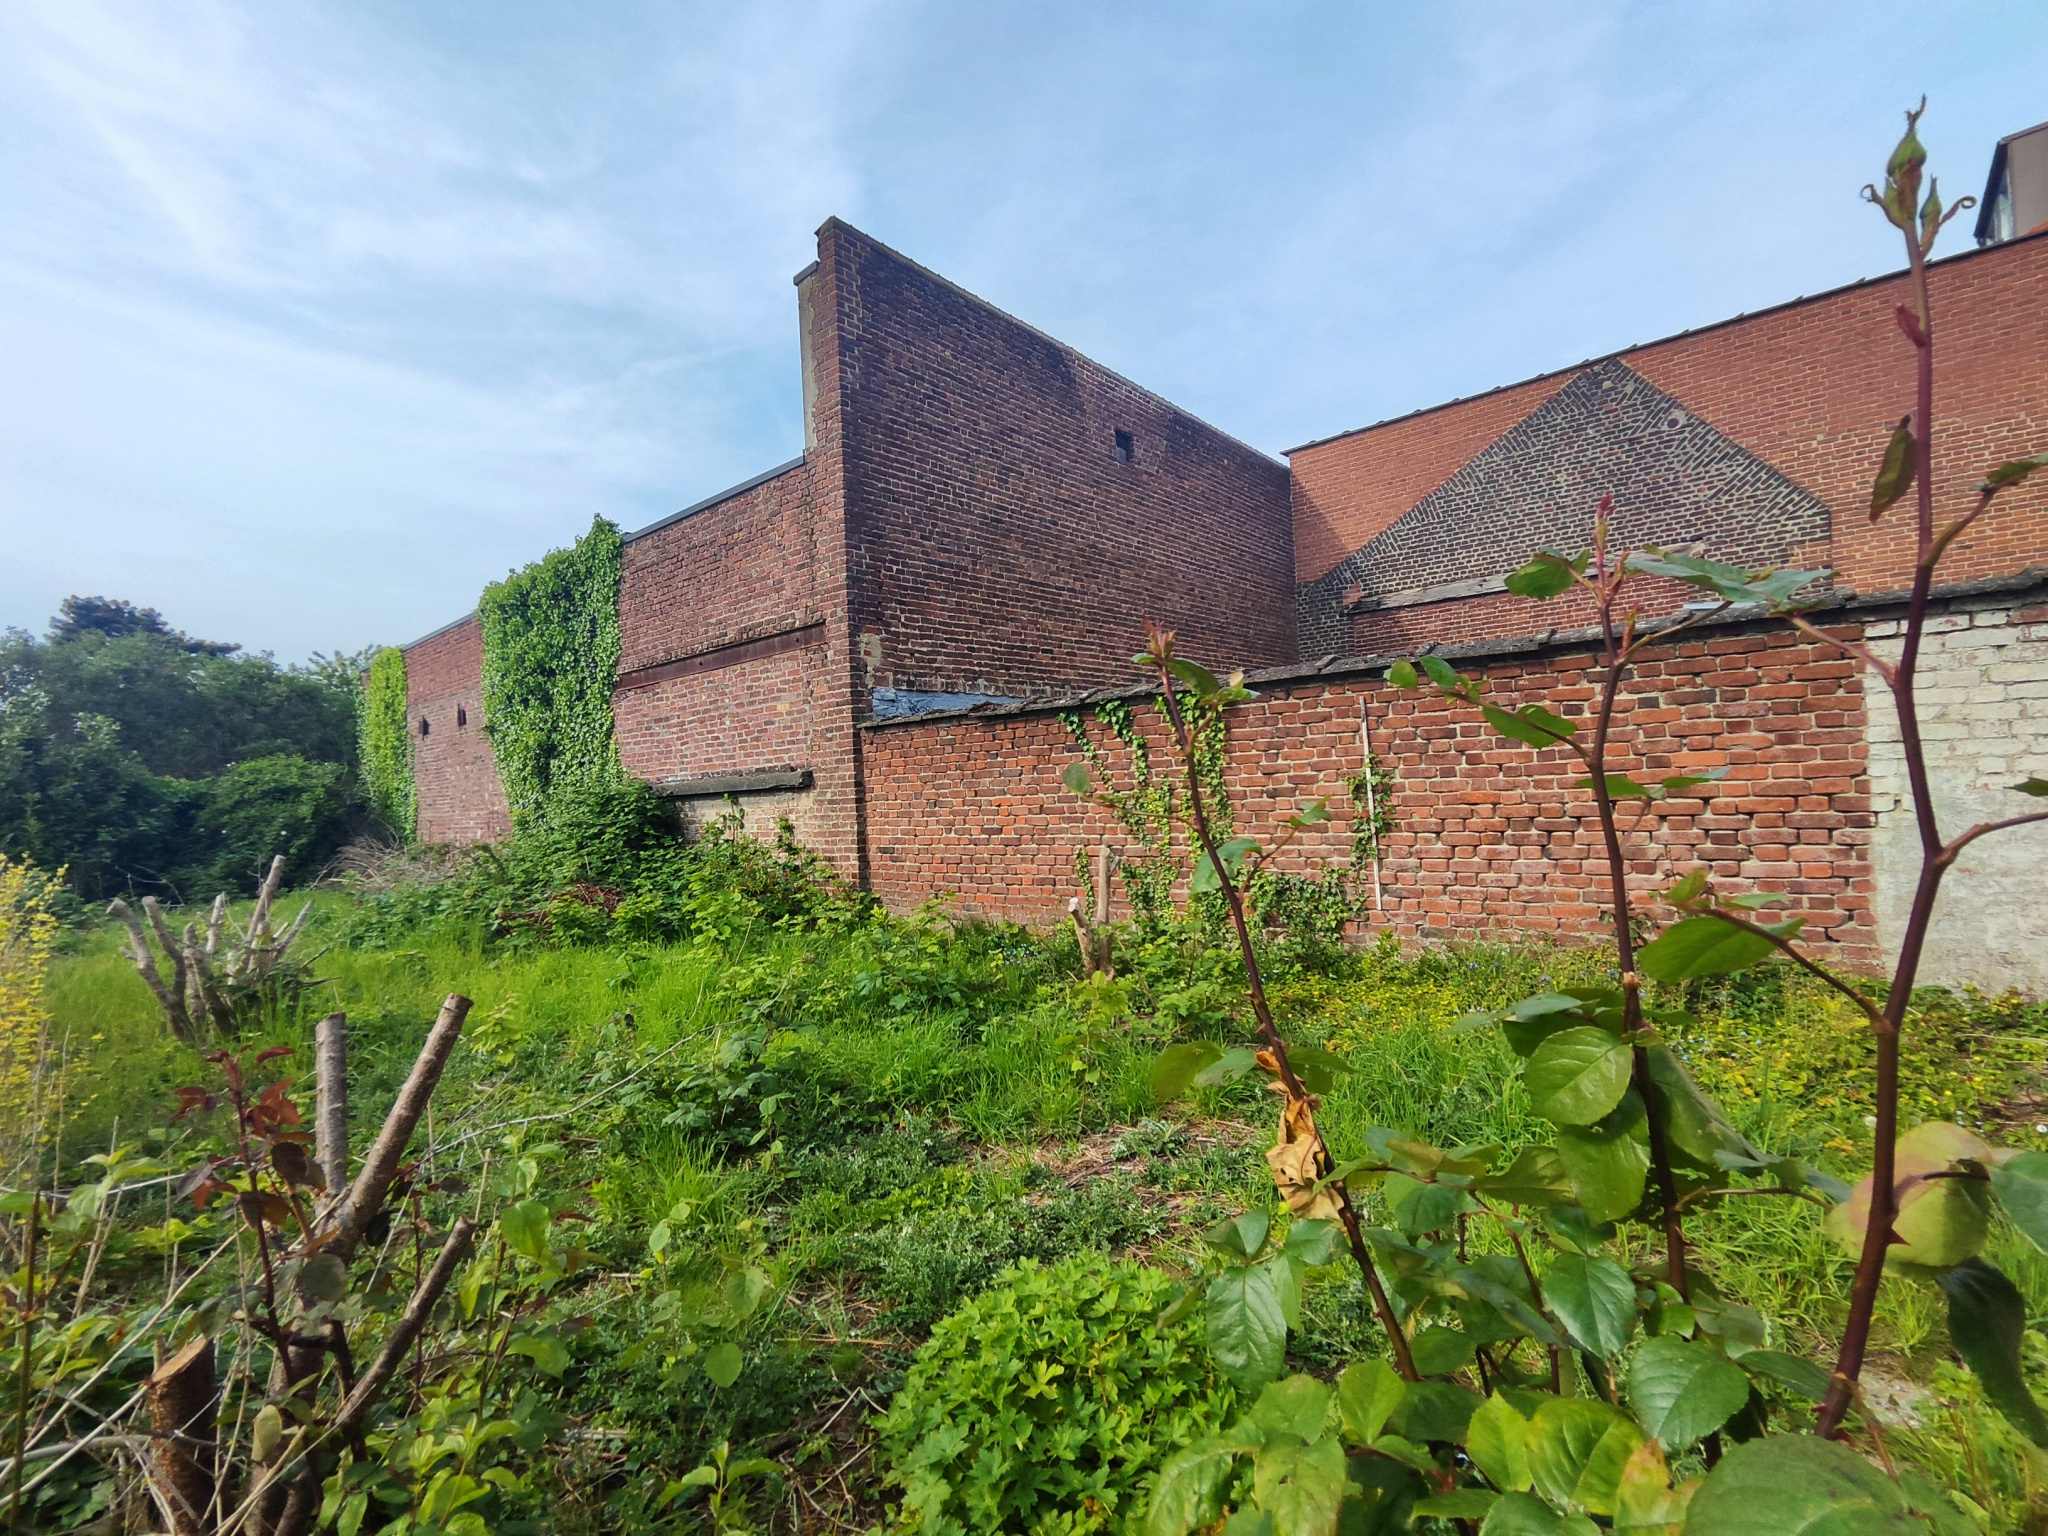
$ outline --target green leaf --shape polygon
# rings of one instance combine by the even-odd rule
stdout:
[[[1931,1120],[1913,1128],[1898,1139],[1895,1150],[1897,1212],[1891,1225],[1898,1241],[1888,1247],[1886,1266],[1945,1269],[1979,1253],[1989,1235],[1990,1184],[1978,1178],[1931,1177],[1938,1173],[1974,1171],[1991,1152],[1986,1144],[1966,1129],[1948,1122]],[[1859,1253],[1869,1216],[1872,1188],[1868,1175],[1856,1185],[1850,1199],[1829,1209],[1822,1227],[1846,1253]]]
[[[2031,777],[2017,785],[2011,786],[2015,791],[2037,797],[2048,796],[2048,779],[2038,777]]]
[[[1731,603],[1756,603],[1771,607],[1781,605],[1806,586],[1830,574],[1827,570],[1780,569],[1752,573],[1701,557],[1650,551],[1629,556],[1627,570],[1665,577],[1710,590]]]
[[[1824,1401],[1832,1379],[1827,1370],[1809,1359],[1778,1351],[1758,1349],[1743,1353],[1740,1362],[1741,1367],[1754,1375],[1759,1375],[1813,1402]]]
[[[1554,747],[1576,733],[1576,724],[1537,705],[1529,704],[1512,713],[1490,704],[1481,704],[1481,712],[1486,721],[1502,736],[1540,748]]]
[[[1338,1075],[1351,1075],[1354,1069],[1344,1058],[1321,1047],[1290,1045],[1288,1049],[1288,1062],[1310,1092],[1321,1095],[1330,1092]]]
[[[1244,1446],[1233,1438],[1215,1437],[1194,1443],[1169,1458],[1161,1469],[1146,1516],[1145,1536],[1180,1536],[1213,1523],[1221,1513],[1222,1499]]]
[[[1543,1227],[1554,1243],[1567,1252],[1589,1257],[1597,1255],[1616,1234],[1613,1222],[1597,1222],[1590,1218],[1582,1207],[1567,1201],[1550,1206],[1542,1212]]]
[[[1728,1159],[1760,1169],[1776,1166],[1733,1126],[1717,1104],[1702,1091],[1669,1047],[1658,1045],[1648,1048],[1651,1085],[1662,1110],[1667,1133],[1674,1148],[1705,1171],[1727,1166]]]
[[[730,1388],[740,1375],[743,1362],[741,1352],[735,1344],[729,1341],[722,1341],[712,1346],[704,1355],[703,1365],[707,1375],[718,1388]]]
[[[1273,1536],[1334,1536],[1347,1482],[1344,1449],[1335,1439],[1323,1439],[1308,1445],[1269,1445],[1257,1458],[1254,1473],[1254,1498],[1259,1508],[1272,1516]]]
[[[1951,1342],[1983,1386],[1986,1396],[2013,1425],[2038,1446],[2048,1448],[2048,1419],[2025,1382],[2021,1368],[2027,1309],[2021,1293],[2003,1273],[1977,1257],[1939,1275],[1937,1280],[1947,1297]]]
[[[1554,1148],[1546,1146],[1530,1146],[1522,1149],[1508,1169],[1474,1180],[1473,1191],[1489,1198],[1517,1205],[1547,1206],[1573,1197],[1570,1181]]]
[[[1597,1536],[1597,1527],[1583,1517],[1560,1515],[1527,1491],[1504,1494],[1493,1504],[1481,1528],[1481,1536],[1581,1536],[1582,1531],[1589,1536]]]
[[[1905,1494],[1870,1463],[1844,1445],[1805,1435],[1779,1434],[1744,1442],[1729,1449],[1692,1498],[1685,1528],[1686,1536],[1928,1536],[1925,1524],[1909,1514]]]
[[[1426,1377],[1447,1376],[1465,1368],[1473,1359],[1477,1341],[1461,1330],[1447,1326],[1433,1325],[1418,1330],[1410,1339],[1411,1355],[1418,1373]]]
[[[1626,1269],[1607,1257],[1566,1253],[1555,1259],[1541,1284],[1545,1303],[1582,1346],[1605,1360],[1619,1353],[1633,1334],[1636,1322],[1636,1289]]]
[[[1221,1045],[1206,1040],[1170,1046],[1155,1061],[1150,1072],[1150,1086],[1156,1100],[1164,1104],[1178,1098],[1187,1091],[1199,1074],[1222,1059],[1225,1053]]]
[[[1705,1345],[1667,1336],[1645,1340],[1631,1363],[1628,1381],[1629,1400],[1641,1425],[1671,1450],[1683,1450],[1725,1423],[1746,1402],[1750,1389],[1746,1374],[1717,1351]]]
[[[1189,889],[1196,893],[1222,891],[1225,876],[1234,882],[1247,855],[1259,847],[1257,840],[1249,837],[1234,837],[1217,846],[1213,859],[1206,850],[1196,862]],[[1218,873],[1218,860],[1221,864],[1222,874]]]
[[[1247,1505],[1233,1512],[1222,1526],[1220,1536],[1274,1536],[1274,1522],[1271,1513]]]
[[[1214,675],[1194,662],[1181,658],[1174,658],[1166,664],[1171,675],[1196,694],[1198,698],[1206,698],[1220,691],[1223,684]]]
[[[282,1413],[275,1403],[265,1403],[253,1418],[251,1433],[251,1456],[258,1463],[268,1462],[275,1453],[283,1439],[284,1425]]]
[[[1258,1254],[1264,1246],[1270,1231],[1270,1216],[1264,1210],[1251,1210],[1215,1223],[1203,1232],[1204,1241],[1219,1252],[1248,1260]]]
[[[1553,552],[1543,551],[1505,579],[1505,588],[1510,594],[1537,599],[1547,599],[1560,595],[1573,585],[1575,574],[1573,563]]]
[[[1396,1434],[1416,1443],[1431,1442],[1461,1443],[1465,1438],[1469,1421],[1482,1402],[1478,1395],[1462,1387],[1442,1382],[1411,1383],[1406,1394],[1389,1419],[1388,1426]]]
[[[1467,1428],[1466,1450],[1471,1459],[1497,1488],[1510,1492],[1526,1490],[1532,1485],[1526,1443],[1530,1423],[1497,1391],[1475,1410]]]
[[[1728,974],[1751,968],[1776,952],[1769,940],[1711,916],[1695,916],[1678,921],[1637,953],[1637,970],[1655,980],[1672,983],[1704,975]]]
[[[337,1302],[348,1293],[350,1279],[347,1264],[335,1253],[321,1252],[307,1259],[300,1267],[297,1279],[298,1288],[316,1301]]]
[[[1319,1267],[1335,1260],[1339,1223],[1329,1220],[1305,1218],[1295,1220],[1290,1227],[1283,1244],[1283,1252],[1307,1266]]]
[[[1643,1111],[1640,1098],[1631,1091],[1624,1094],[1620,1106],[1596,1126],[1559,1128],[1555,1149],[1580,1205],[1593,1222],[1614,1221],[1631,1213],[1642,1201],[1649,1162],[1646,1145],[1633,1134],[1642,1124]]]
[[[1431,655],[1420,658],[1420,664],[1424,672],[1440,689],[1455,691],[1463,681],[1459,673],[1440,657]]]
[[[1379,1438],[1389,1417],[1407,1395],[1408,1385],[1384,1360],[1374,1359],[1367,1361],[1356,1361],[1346,1367],[1338,1382],[1338,1402],[1345,1439],[1353,1445],[1366,1446]]]
[[[1271,1264],[1228,1268],[1210,1280],[1205,1306],[1208,1345],[1218,1367],[1240,1392],[1250,1394],[1279,1377],[1283,1368],[1287,1326],[1281,1296],[1282,1278]]]
[[[1532,1418],[1526,1443],[1534,1489],[1556,1506],[1576,1506],[1594,1514],[1613,1514],[1616,1491],[1629,1457],[1644,1437],[1636,1425],[1616,1409],[1591,1399],[1545,1398]]]
[[[1072,762],[1062,771],[1062,783],[1069,792],[1082,798],[1092,798],[1094,791],[1094,785],[1088,765],[1084,762]]]
[[[1256,1065],[1256,1053],[1249,1048],[1238,1047],[1223,1051],[1221,1056],[1194,1076],[1193,1085],[1199,1087],[1220,1086],[1234,1081]]]
[[[728,1276],[725,1291],[725,1304],[734,1321],[744,1321],[752,1316],[769,1292],[770,1282],[766,1273],[755,1267],[749,1266],[734,1271]]]
[[[508,1207],[500,1214],[497,1225],[503,1241],[515,1252],[545,1267],[552,1261],[548,1241],[551,1218],[547,1205],[539,1201],[528,1199]]]
[[[1902,497],[1912,484],[1917,470],[1917,446],[1909,416],[1902,419],[1890,435],[1873,488],[1870,503],[1870,515],[1873,522]]]
[[[1626,774],[1607,774],[1601,781],[1589,776],[1575,780],[1574,787],[1591,790],[1604,780],[1608,797],[1612,800],[1633,798],[1654,799],[1659,797],[1652,788],[1639,783]]]
[[[1991,1187],[2009,1218],[2036,1247],[2048,1252],[2048,1152],[2024,1152],[1990,1169]]]
[[[1388,680],[1394,687],[1402,689],[1413,689],[1418,686],[1419,680],[1415,666],[1409,660],[1404,659],[1394,662],[1389,669]]]
[[[1413,1514],[1438,1518],[1459,1519],[1483,1519],[1500,1496],[1495,1491],[1478,1488],[1461,1488],[1420,1500],[1413,1507]]]
[[[1398,1174],[1389,1174],[1386,1186],[1395,1225],[1410,1238],[1441,1230],[1449,1225],[1465,1204],[1463,1191],[1453,1185],[1416,1182]]]
[[[528,1334],[512,1340],[507,1346],[507,1353],[532,1359],[536,1367],[551,1377],[560,1377],[570,1364],[570,1357],[563,1340],[555,1334]],[[720,1385],[729,1385],[730,1381],[721,1381]],[[707,1371],[711,1368],[707,1354]]]
[[[1618,1104],[1629,1083],[1632,1066],[1631,1049],[1611,1032],[1596,1026],[1578,1026],[1551,1035],[1538,1046],[1524,1070],[1524,1081],[1537,1113],[1563,1125],[1590,1125],[1605,1117]]]
[[[1985,488],[2000,490],[2016,486],[2024,482],[2034,470],[2048,466],[2048,452],[2000,464],[1987,473],[1984,483]]]
[[[1305,1443],[1321,1438],[1330,1399],[1329,1389],[1321,1382],[1304,1374],[1297,1374],[1266,1386],[1254,1404],[1249,1416],[1269,1437],[1277,1434],[1291,1436]]]

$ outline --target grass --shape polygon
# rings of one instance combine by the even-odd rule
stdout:
[[[529,1162],[537,1188],[592,1218],[585,1241],[602,1260],[563,1404],[588,1434],[555,1468],[561,1530],[632,1530],[648,1479],[677,1475],[726,1435],[797,1467],[803,1521],[861,1526],[879,1514],[878,1468],[862,1462],[866,1423],[931,1325],[1014,1261],[1098,1248],[1187,1265],[1207,1220],[1273,1196],[1262,1158],[1270,1099],[1247,1081],[1162,1111],[1146,1086],[1151,1059],[1172,1038],[1243,1034],[1227,953],[1185,936],[1128,952],[1127,996],[1077,989],[1067,946],[1010,929],[925,921],[852,924],[825,933],[750,927],[732,943],[565,950],[490,948],[456,928],[376,951],[334,943],[348,898],[323,894],[304,946],[318,981],[298,1008],[263,1021],[244,1043],[304,1046],[320,1013],[349,1014],[357,1124],[378,1119],[444,994],[460,990],[475,1004],[431,1128],[437,1169]],[[1273,999],[1289,1038],[1326,1044],[1351,1063],[1320,1111],[1333,1147],[1359,1149],[1369,1126],[1394,1125],[1443,1144],[1544,1140],[1504,1042],[1454,1027],[1460,1015],[1600,974],[1598,951],[1532,944],[1472,946],[1404,958],[1383,948],[1318,966],[1280,964]],[[1868,1155],[1862,1100],[1868,1048],[1842,1008],[1792,972],[1770,969],[1681,999],[1698,1017],[1674,1041],[1746,1132],[1764,1144],[1853,1173]],[[198,1052],[166,1039],[153,1002],[106,929],[75,936],[53,972],[48,1000],[71,1062],[67,1154],[146,1136],[175,1149],[171,1089],[208,1076]],[[1771,1319],[1779,1346],[1824,1356],[1839,1321],[1846,1263],[1820,1235],[1818,1211],[1792,1200],[1731,1200],[1704,1206],[1691,1224],[1704,1269]],[[2007,1142],[2042,1145],[2030,1121],[2011,1118],[2040,1086],[2043,1011],[2014,1002],[1928,995],[1914,1017],[1915,1108],[1983,1125]],[[1886,1372],[1931,1384],[1928,1426],[1905,1437],[1914,1457],[2006,1518],[2019,1464],[1947,1358],[1939,1294],[1903,1280],[1887,1285],[1880,1322]],[[669,1326],[653,1308],[663,1289],[755,1259],[767,1266],[784,1299],[751,1328],[742,1380],[724,1392],[645,1347]],[[1311,1288],[1295,1348],[1318,1371],[1377,1347],[1355,1280],[1340,1266]],[[2048,1310],[2048,1260],[2006,1232],[1997,1251],[2038,1317]],[[589,1450],[599,1429],[624,1436],[616,1453]],[[657,1222],[673,1235],[660,1260],[647,1247]]]

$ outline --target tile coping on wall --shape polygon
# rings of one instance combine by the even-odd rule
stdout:
[[[1451,644],[1431,643],[1416,649],[1363,657],[1344,657],[1334,652],[1311,662],[1247,672],[1246,682],[1276,686],[1383,671],[1399,659],[1426,654],[1460,660],[1559,655],[1582,650],[1602,637],[1599,629],[1589,626],[1567,630],[1551,629],[1528,635]],[[1157,693],[1156,683],[1112,687],[1006,704],[986,704],[864,721],[862,729],[874,731],[926,724],[947,719],[1008,718],[1055,712],[1101,702],[1149,698]],[[1929,600],[1945,610],[1983,597],[2048,596],[2048,565],[2032,565],[2014,575],[1984,578],[1934,587]],[[1897,616],[1911,599],[1908,589],[1873,594],[1835,593],[1800,611],[1864,623]],[[1782,627],[1784,618],[1755,612],[1754,605],[1744,604],[1688,625],[1690,633]],[[1639,632],[1656,635],[1685,621],[1677,615],[1644,621]]]

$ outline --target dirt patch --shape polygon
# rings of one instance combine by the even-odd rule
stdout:
[[[1155,1162],[1194,1155],[1219,1147],[1237,1149],[1251,1144],[1264,1133],[1259,1127],[1227,1119],[1182,1122],[1144,1121],[1091,1134],[1079,1140],[1045,1141],[1032,1150],[1031,1160],[1068,1188],[1074,1188],[1118,1173],[1144,1180]]]

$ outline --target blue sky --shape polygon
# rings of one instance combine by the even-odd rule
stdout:
[[[296,657],[411,638],[466,610],[480,586],[608,515],[630,530],[800,449],[793,274],[813,256],[815,226],[834,213],[1207,419],[1270,451],[1896,266],[1892,233],[1854,195],[1881,167],[1907,102],[1931,94],[1925,136],[1950,194],[1980,190],[1995,138],[2048,116],[2048,7],[2030,3],[1386,4],[950,3],[544,4],[505,0],[360,0],[347,4],[15,0],[0,25],[0,622],[39,630],[68,591],[153,604],[184,629]]]

